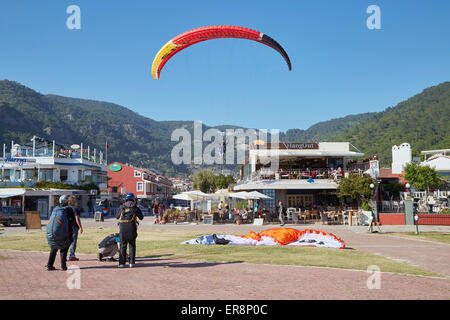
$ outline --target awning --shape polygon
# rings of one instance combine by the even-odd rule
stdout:
[[[1,190],[0,188],[0,198],[7,198],[11,197],[20,196],[24,195],[25,191],[26,190],[20,189],[15,190],[13,189],[7,189]]]
[[[292,189],[309,190],[327,189],[336,190],[339,185],[333,180],[319,179],[315,179],[314,182],[307,182],[307,180],[287,180],[281,179],[279,180],[263,180],[250,182],[239,184],[233,188],[235,191],[248,190],[267,190],[269,189],[282,190]]]

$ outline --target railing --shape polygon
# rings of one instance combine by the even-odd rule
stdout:
[[[327,168],[316,168],[318,169],[302,170],[287,170],[281,169],[275,172],[274,170],[261,169],[252,173],[250,176],[248,176],[238,183],[243,183],[247,181],[268,180],[274,180],[285,179],[289,180],[314,179],[326,179],[337,180],[349,174],[361,174],[364,172],[360,170],[339,170]]]
[[[377,211],[380,213],[405,213],[405,205],[403,200],[395,201],[377,201]]]

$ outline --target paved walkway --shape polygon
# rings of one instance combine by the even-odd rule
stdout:
[[[368,289],[367,284],[370,274],[362,271],[354,271],[325,268],[247,264],[243,263],[207,263],[192,261],[185,261],[162,256],[141,257],[137,260],[138,266],[134,269],[118,269],[116,263],[97,262],[94,255],[80,255],[81,261],[68,265],[77,265],[80,269],[76,271],[44,271],[43,266],[47,259],[47,253],[35,252],[18,252],[1,250],[0,254],[8,259],[0,260],[0,299],[136,299],[176,300],[181,299],[246,299],[266,300],[279,299],[295,300],[301,299],[450,299],[450,280],[390,274],[380,274],[380,289]],[[74,278],[79,271],[79,280],[80,288],[76,288],[77,282]]]
[[[189,260],[173,259],[169,256],[159,256],[141,257],[137,259],[138,266],[134,269],[117,269],[117,263],[98,262],[95,255],[79,255],[80,261],[68,264],[79,266],[81,289],[68,289],[78,283],[72,279],[79,273],[72,271],[43,271],[49,253],[0,250],[0,271],[0,299],[133,299],[136,295],[143,299],[306,299],[450,299],[450,280],[383,273],[380,278],[380,289],[368,289],[367,280],[371,275],[366,272],[325,268],[289,266],[260,265],[241,263],[207,263]],[[331,232],[345,240],[347,246],[358,250],[380,254],[395,259],[405,260],[414,265],[450,276],[450,245],[426,241],[413,240],[381,234],[368,234],[365,227],[307,225],[295,225],[298,229],[312,228]],[[169,229],[197,231],[204,234],[213,233],[223,234],[230,233],[245,234],[252,230],[256,232],[279,225],[260,226],[246,225],[205,225],[179,224],[155,225],[150,217],[141,222],[140,228],[156,230]],[[116,228],[116,221],[95,222],[91,219],[83,219],[84,227]],[[383,231],[400,231],[393,227],[387,228],[381,227]],[[438,231],[430,225],[422,231]],[[445,226],[441,231],[450,232]],[[59,266],[58,256],[55,266]]]

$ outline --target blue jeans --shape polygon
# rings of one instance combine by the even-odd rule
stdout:
[[[72,238],[73,236],[73,241],[70,247],[70,254],[69,259],[75,257],[75,253],[76,249],[78,235],[79,229],[79,228],[77,225],[73,227]]]

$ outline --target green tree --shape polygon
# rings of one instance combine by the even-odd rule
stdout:
[[[210,170],[203,170],[198,172],[194,175],[193,182],[193,188],[199,190],[200,190],[205,193],[210,193],[214,192],[215,186],[215,177],[214,173]]]
[[[409,182],[411,186],[417,189],[422,190],[429,191],[429,189],[433,189],[438,188],[446,182],[440,177],[435,169],[428,166],[422,166],[416,163],[408,163],[405,167],[405,173],[404,178]]]
[[[347,177],[341,178],[339,185],[337,189],[337,195],[341,200],[347,196],[357,201],[360,206],[362,202],[362,195],[365,199],[364,203],[366,203],[371,196],[373,191],[370,187],[371,183],[376,187],[376,180],[367,174],[362,175],[356,174],[351,174]]]
[[[228,189],[228,188],[230,185],[235,183],[235,179],[230,175],[224,176],[226,175],[220,174],[219,174],[215,176],[215,187],[218,189]]]

